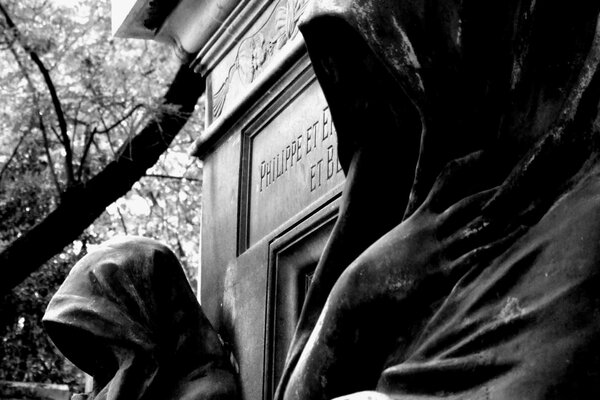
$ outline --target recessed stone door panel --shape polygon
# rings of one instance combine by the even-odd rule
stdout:
[[[265,390],[265,399],[270,399],[274,393],[275,387],[281,376],[290,342],[292,338],[312,276],[335,222],[337,214],[337,208],[328,207],[316,213],[304,223],[272,242],[270,246],[269,267],[267,331]]]

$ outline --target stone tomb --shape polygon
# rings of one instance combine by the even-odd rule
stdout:
[[[337,158],[336,133],[326,101],[316,79],[296,25],[306,3],[298,0],[281,0],[274,2],[260,1],[240,4],[201,51],[195,63],[207,76],[207,127],[195,145],[194,154],[204,160],[200,283],[202,307],[217,329],[233,349],[239,366],[243,395],[247,400],[270,399],[275,388],[311,276],[336,218],[344,175]]]

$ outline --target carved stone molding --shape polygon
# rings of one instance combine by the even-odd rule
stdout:
[[[269,13],[266,19],[256,27],[240,41],[235,49],[235,57],[223,82],[217,85],[218,89],[214,92],[212,109],[213,117],[217,118],[222,112],[230,87],[232,79],[236,73],[242,85],[248,85],[252,83],[272,58],[281,48],[298,34],[298,21],[306,8],[307,0],[279,0]]]

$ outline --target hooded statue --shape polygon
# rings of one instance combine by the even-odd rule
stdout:
[[[329,104],[338,134],[340,160],[347,176],[338,220],[318,265],[294,335],[276,395],[277,400],[348,398],[365,399],[600,399],[600,177],[598,108],[600,101],[600,2],[551,0],[406,0],[313,0],[300,24],[317,77]]]
[[[110,240],[89,253],[77,263],[50,302],[43,319],[47,332],[60,351],[77,366],[94,378],[93,392],[80,398],[104,400],[142,400],[151,399],[162,400],[237,399],[237,385],[232,366],[220,340],[195,298],[179,262],[170,249],[154,240],[138,237]]]

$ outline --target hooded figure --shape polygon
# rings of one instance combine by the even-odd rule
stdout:
[[[49,336],[63,354],[77,366],[94,378],[94,388],[88,399],[128,400],[145,399],[168,400],[237,399],[237,385],[233,370],[219,337],[204,314],[193,293],[176,256],[165,246],[153,240],[139,237],[131,237],[108,241],[82,258],[74,267],[48,305],[43,321]]]
[[[347,174],[339,218],[318,265],[292,341],[276,399],[327,399],[344,395],[358,398],[431,399],[576,399],[600,398],[600,297],[597,290],[600,284],[600,153],[598,121],[600,94],[600,3],[596,1],[530,0],[405,0],[311,0],[301,26],[311,60],[330,107],[338,135],[340,160]]]

